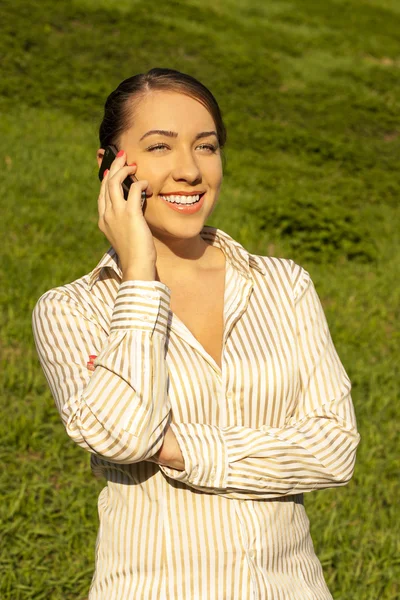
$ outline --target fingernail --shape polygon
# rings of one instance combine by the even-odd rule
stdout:
[[[135,162],[133,162],[128,165],[129,166],[137,166]]]
[[[121,150],[117,153],[117,157],[122,157],[124,155],[124,151],[122,150]]]
[[[107,173],[108,175],[109,169],[107,169],[104,171],[103,178],[106,177]]]

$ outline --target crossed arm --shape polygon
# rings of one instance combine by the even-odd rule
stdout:
[[[238,426],[222,428],[199,423],[171,423],[171,409],[167,392],[168,374],[165,359],[165,346],[170,290],[162,282],[127,281],[120,285],[112,316],[110,334],[106,335],[92,315],[61,289],[51,290],[40,298],[33,312],[33,331],[41,363],[67,431],[71,438],[82,447],[113,462],[130,463],[148,460],[159,463],[162,473],[194,488],[231,497],[268,498],[346,484],[351,477],[359,438],[350,393],[350,383],[333,346],[319,300],[310,280],[297,304],[300,391],[296,407],[282,428],[263,427],[256,429]],[[94,373],[87,371],[86,359],[89,354],[97,354]]]

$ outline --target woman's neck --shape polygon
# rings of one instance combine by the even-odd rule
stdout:
[[[182,275],[194,275],[199,272],[206,269],[215,269],[224,266],[225,258],[221,250],[204,241],[199,234],[196,238],[184,239],[169,239],[168,242],[154,237],[154,241],[157,253],[157,262],[156,264],[158,272],[178,272]]]

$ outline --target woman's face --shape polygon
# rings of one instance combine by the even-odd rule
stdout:
[[[118,147],[127,153],[127,163],[137,162],[136,178],[148,180],[150,186],[145,213],[146,220],[155,237],[162,239],[173,238],[190,238],[198,235],[207,219],[215,207],[223,178],[221,156],[216,133],[216,126],[210,113],[199,101],[180,93],[165,91],[154,91],[145,96],[136,106],[132,118],[133,125],[121,135]],[[166,201],[160,196],[183,193],[195,193],[204,194],[194,212],[187,213],[176,210],[177,204]]]

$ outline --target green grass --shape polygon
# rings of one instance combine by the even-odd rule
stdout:
[[[399,259],[400,43],[400,8],[397,0],[313,0],[275,1],[195,0],[152,3],[148,0],[29,2],[3,0],[0,12],[4,33],[0,41],[3,60],[0,84],[2,192],[0,229],[3,267],[0,272],[1,340],[0,501],[0,599],[85,599],[92,574],[97,527],[96,496],[102,485],[91,476],[88,456],[67,438],[36,357],[30,325],[32,307],[43,292],[91,271],[109,245],[97,228],[97,130],[105,97],[122,78],[155,66],[166,66],[190,73],[209,86],[219,101],[228,127],[227,164],[219,205],[209,223],[227,231],[254,252],[292,258],[310,271],[322,299],[335,343],[353,384],[353,395],[361,437],[355,476],[347,487],[305,496],[315,547],[335,600],[394,600],[400,596],[399,526],[395,511],[399,496],[397,426],[399,415]]]

